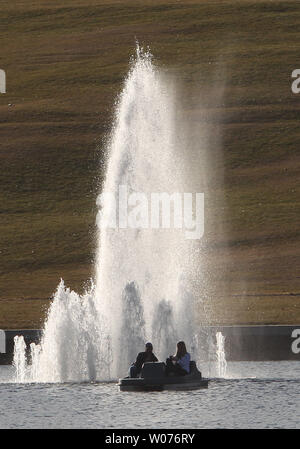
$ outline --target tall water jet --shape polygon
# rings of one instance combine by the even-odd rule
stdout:
[[[177,112],[176,95],[169,82],[153,64],[151,54],[137,49],[136,59],[130,71],[117,106],[114,126],[109,147],[110,155],[105,183],[103,191],[112,194],[119,208],[117,216],[115,216],[115,202],[106,201],[99,217],[100,230],[97,266],[97,277],[96,302],[100,315],[105,318],[111,340],[113,376],[125,370],[128,362],[124,356],[124,348],[122,342],[132,340],[132,330],[136,324],[136,314],[125,314],[127,322],[126,330],[122,325],[124,321],[124,292],[133,281],[138,289],[143,315],[142,322],[146,338],[153,341],[155,351],[163,358],[169,353],[173,342],[173,352],[176,339],[186,339],[189,345],[193,333],[194,297],[189,291],[190,285],[190,278],[193,273],[193,251],[199,244],[186,239],[182,229],[155,229],[141,226],[138,230],[131,226],[128,215],[124,217],[124,208],[130,209],[130,204],[120,204],[120,194],[129,196],[132,192],[141,192],[147,199],[155,192],[172,194],[194,191],[185,189],[192,186],[187,182],[188,174],[185,170],[185,159],[188,145],[184,141],[184,123],[180,121]],[[116,230],[101,227],[101,219],[115,218],[119,225]],[[136,336],[136,343],[141,337]]]
[[[226,377],[227,365],[226,357],[225,352],[225,338],[221,332],[217,332],[216,334],[216,338],[217,346],[216,345],[217,365],[218,377],[224,378]]]
[[[132,226],[132,206],[136,206],[132,195],[125,205],[120,198],[121,194],[127,198],[136,191],[144,198],[149,198],[153,193],[182,194],[197,191],[188,167],[188,150],[189,146],[184,119],[180,115],[174,88],[165,75],[153,64],[151,54],[138,49],[116,106],[114,125],[107,145],[108,161],[105,182],[97,202],[99,209],[97,220],[99,229],[95,284],[83,295],[79,295],[64,286],[63,280],[58,287],[49,310],[40,347],[31,346],[32,362],[29,380],[40,382],[53,382],[115,379],[124,374],[138,351],[142,350],[145,340],[152,340],[156,354],[161,360],[175,350],[176,340],[185,340],[188,347],[194,347],[196,352],[197,330],[195,323],[196,296],[193,290],[201,262],[199,255],[199,240],[187,239],[183,228],[173,226],[163,229],[157,225],[148,227],[142,225],[138,228]],[[104,226],[107,221],[114,219],[119,224],[116,228]],[[105,192],[116,201],[103,201]],[[114,217],[116,204],[119,209]],[[178,217],[174,211],[174,223]],[[137,221],[141,218],[135,215]]]
[[[14,339],[14,347],[13,366],[15,370],[15,382],[19,383],[23,383],[26,379],[27,371],[26,348],[26,344],[23,336],[15,336]]]

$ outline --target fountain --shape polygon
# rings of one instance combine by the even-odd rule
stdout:
[[[155,192],[175,193],[196,192],[196,185],[188,168],[190,163],[187,149],[194,149],[186,134],[187,124],[178,111],[175,90],[166,75],[153,64],[152,55],[138,47],[116,107],[114,123],[107,145],[108,161],[105,182],[97,201],[99,209],[97,220],[99,231],[95,282],[83,295],[79,295],[60,282],[48,312],[40,345],[31,345],[31,364],[26,381],[43,382],[89,381],[114,379],[125,374],[136,353],[142,350],[146,339],[152,341],[155,353],[162,359],[175,351],[176,340],[185,340],[188,348],[194,346],[197,339],[197,328],[195,323],[196,295],[193,290],[201,265],[199,253],[199,240],[186,239],[184,230],[176,225],[167,229],[162,228],[132,227],[124,218],[120,196],[120,187],[126,187],[128,193],[141,192],[146,197]],[[25,351],[17,339],[16,352],[16,366],[23,366],[17,353]],[[118,228],[104,226],[111,218],[118,218]],[[105,192],[117,200],[104,202]],[[116,202],[119,206],[117,217],[113,216]]]

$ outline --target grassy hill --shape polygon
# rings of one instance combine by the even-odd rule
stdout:
[[[222,151],[216,152],[210,186],[215,198],[210,211],[211,224],[220,221],[220,209],[227,208],[219,226],[209,226],[206,238],[207,273],[214,287],[206,307],[213,305],[213,322],[232,323],[300,323],[300,263],[299,259],[300,231],[299,225],[300,207],[300,130],[299,126],[300,96],[291,92],[291,72],[300,66],[299,53],[300,8],[298,1],[229,1],[105,0],[27,1],[14,0],[1,6],[0,17],[1,48],[0,66],[7,74],[7,93],[0,96],[0,328],[21,328],[40,327],[51,296],[62,276],[68,286],[80,292],[92,274],[95,249],[95,198],[102,179],[105,154],[103,140],[110,128],[114,102],[128,70],[128,61],[134,50],[136,40],[150,46],[157,63],[180,80],[184,98],[183,111],[196,128],[199,122],[199,92],[207,128],[219,129]],[[223,91],[222,104],[214,104],[210,94],[215,88]]]

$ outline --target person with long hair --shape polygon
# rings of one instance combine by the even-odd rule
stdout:
[[[166,365],[167,375],[174,373],[174,375],[184,375],[189,374],[190,370],[190,362],[191,358],[189,353],[187,351],[184,341],[179,341],[177,344],[177,350],[175,355],[169,357],[166,361]]]

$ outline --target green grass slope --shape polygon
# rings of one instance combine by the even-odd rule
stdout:
[[[207,301],[212,322],[233,323],[283,323],[300,322],[300,265],[298,251],[300,240],[299,220],[300,138],[299,118],[300,97],[291,92],[291,72],[300,65],[299,52],[300,9],[298,1],[230,1],[104,0],[28,1],[13,0],[0,8],[1,49],[0,66],[7,74],[7,93],[0,96],[0,328],[40,327],[51,296],[61,277],[73,289],[81,291],[93,272],[95,249],[95,199],[104,171],[105,156],[103,140],[110,128],[114,102],[128,69],[128,61],[134,50],[135,39],[150,46],[157,63],[179,79],[186,99],[182,108],[193,126],[198,127],[197,106],[200,92],[206,127],[220,130],[222,152],[216,152],[210,184],[215,199],[210,211],[211,223],[220,221],[220,211],[225,203],[226,210],[219,228],[208,226],[205,244],[207,271],[214,289]],[[208,93],[215,89],[223,91],[222,104],[214,104]]]

